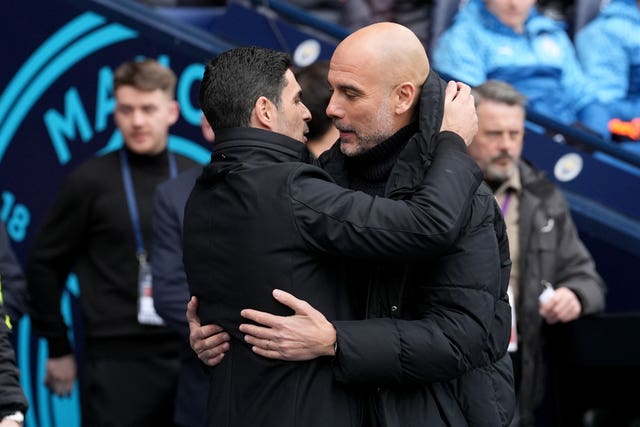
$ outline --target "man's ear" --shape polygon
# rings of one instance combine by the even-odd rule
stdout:
[[[413,107],[416,95],[416,88],[414,84],[410,82],[403,82],[396,87],[395,92],[396,99],[395,114],[401,115],[407,112]]]
[[[169,107],[169,124],[170,126],[174,124],[178,121],[180,112],[180,107],[178,102],[174,100],[173,99],[170,103]]]
[[[264,96],[260,96],[256,101],[252,114],[252,126],[260,128],[270,130],[274,127],[274,121],[275,117],[274,104]]]

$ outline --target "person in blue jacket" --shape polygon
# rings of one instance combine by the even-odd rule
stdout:
[[[578,60],[572,43],[566,32],[559,23],[539,13],[535,7],[535,0],[508,1],[504,0],[469,0],[468,4],[460,10],[450,28],[442,34],[435,48],[433,59],[434,68],[439,72],[475,87],[487,80],[492,79],[508,82],[527,97],[529,107],[533,110],[567,125],[582,126],[608,138],[607,115],[605,108],[598,103],[594,92],[590,87]]]
[[[603,9],[595,19],[585,26],[577,33],[575,41],[578,56],[587,77],[594,88],[600,102],[606,106],[610,119],[617,118],[627,122],[635,118],[640,118],[640,0],[612,0],[610,4]]]

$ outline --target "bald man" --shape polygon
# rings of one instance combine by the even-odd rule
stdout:
[[[510,424],[514,406],[513,379],[510,359],[506,352],[510,333],[510,309],[506,292],[510,267],[504,223],[490,190],[484,184],[473,195],[469,215],[463,215],[460,233],[453,244],[442,248],[438,256],[410,263],[386,260],[348,262],[351,287],[361,281],[360,301],[361,319],[327,319],[319,310],[285,292],[274,292],[275,298],[295,311],[295,316],[279,316],[251,309],[243,310],[242,316],[254,322],[239,326],[256,353],[268,358],[297,361],[331,357],[335,380],[340,384],[365,387],[370,391],[369,418],[363,425],[407,426],[473,425],[502,426]],[[444,83],[430,68],[423,46],[411,31],[397,24],[378,23],[355,32],[338,45],[331,60],[328,78],[333,92],[327,111],[340,133],[340,141],[320,158],[323,166],[339,184],[377,196],[405,198],[433,165],[428,167],[438,140],[447,134],[441,129],[455,129],[459,136],[474,130],[450,124]],[[209,337],[211,331],[198,328],[193,301],[191,305],[192,346],[202,360],[214,363],[220,361],[223,337]]]

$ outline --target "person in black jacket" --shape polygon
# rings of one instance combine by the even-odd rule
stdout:
[[[341,383],[376,385],[374,404],[375,418],[380,425],[390,426],[437,425],[509,425],[515,404],[511,363],[506,351],[510,332],[510,309],[507,292],[510,264],[506,234],[501,215],[489,189],[484,185],[474,197],[474,207],[463,232],[441,257],[411,264],[396,262],[361,264],[359,277],[369,277],[365,316],[371,318],[363,321],[333,321],[329,326],[318,311],[282,292],[278,293],[280,301],[290,304],[298,315],[286,317],[248,310],[243,315],[269,327],[241,326],[249,335],[245,339],[254,345],[256,352],[265,356],[290,360],[302,360],[334,353],[313,341],[313,337],[326,333],[337,338],[337,356],[334,361],[335,378]],[[341,132],[341,141],[320,159],[338,183],[370,193],[403,197],[425,167],[414,162],[421,155],[429,155],[433,145],[420,152],[400,134],[378,132],[387,120],[380,95],[398,75],[407,76],[417,55],[406,48],[416,41],[399,33],[393,25],[381,23],[357,31],[340,43],[332,58],[329,79],[334,92],[327,112]],[[422,87],[418,127],[423,138],[434,138],[443,120],[442,85],[433,73]],[[192,310],[192,346],[204,361],[219,356],[219,347],[207,345],[206,330],[197,328],[197,320]],[[497,237],[501,254],[492,251]],[[403,60],[388,52],[401,52]]]
[[[438,132],[432,167],[418,176],[405,201],[393,201],[339,188],[322,169],[299,162],[309,156],[303,143],[309,113],[300,99],[300,86],[296,83],[287,54],[259,48],[237,48],[217,56],[206,67],[200,91],[200,104],[209,122],[216,125],[216,141],[211,160],[189,196],[184,215],[184,264],[191,293],[200,299],[199,315],[204,323],[219,323],[232,336],[232,350],[211,373],[208,425],[261,426],[352,426],[369,425],[362,407],[365,389],[335,382],[328,357],[297,363],[262,358],[253,352],[238,329],[241,307],[252,306],[284,315],[291,312],[271,298],[271,291],[277,287],[296,292],[325,311],[330,319],[352,319],[358,316],[351,297],[360,289],[351,289],[346,268],[350,259],[388,257],[397,259],[440,255],[454,242],[468,216],[473,194],[477,191],[474,169],[465,153],[463,138],[450,131]],[[429,72],[426,56],[415,66],[416,74],[389,87],[388,107],[393,113],[386,125],[413,130],[412,120],[419,87]],[[466,112],[469,87],[451,82],[446,89],[444,102],[451,108],[457,104]],[[426,149],[427,142],[417,133],[406,142],[417,150]],[[316,336],[325,349],[335,348],[335,335]],[[498,240],[492,235],[497,270]],[[426,156],[416,156],[419,163],[427,161]]]
[[[29,297],[28,296],[26,280],[21,266],[15,254],[11,245],[11,241],[6,229],[6,224],[0,220],[0,279],[3,285],[3,297],[5,310],[11,323],[16,324],[27,310]]]
[[[24,420],[24,415],[28,407],[28,403],[20,384],[19,377],[19,371],[16,363],[14,350],[10,338],[11,329],[10,327],[11,323],[5,311],[3,300],[2,287],[0,283],[0,395],[0,427],[22,427]]]
[[[180,336],[184,344],[180,349],[180,371],[177,390],[175,412],[176,422],[179,426],[194,427],[204,425],[204,419],[201,414],[205,412],[208,389],[208,379],[202,374],[203,366],[189,346],[187,318],[185,316],[185,307],[190,297],[182,260],[182,230],[184,206],[197,177],[202,172],[199,167],[184,172],[173,179],[159,185],[156,191],[153,214],[153,244],[152,259],[154,304],[157,312]],[[298,69],[294,73],[296,78],[302,89],[304,103],[310,111],[312,118],[307,122],[309,130],[306,145],[308,150],[316,157],[331,146],[337,138],[338,131],[324,112],[331,96],[326,80],[330,62],[323,60]],[[205,140],[213,142],[215,138],[214,132],[203,114],[201,120],[201,129]],[[224,338],[222,334],[216,338]]]

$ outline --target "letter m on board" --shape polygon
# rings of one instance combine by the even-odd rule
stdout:
[[[68,140],[76,140],[76,131],[77,129],[83,142],[89,141],[93,135],[93,131],[80,98],[79,94],[76,88],[70,88],[65,95],[64,101],[65,105],[64,112],[64,116],[52,109],[47,110],[44,115],[45,124],[60,164],[65,164],[71,159],[71,154],[68,145]]]

